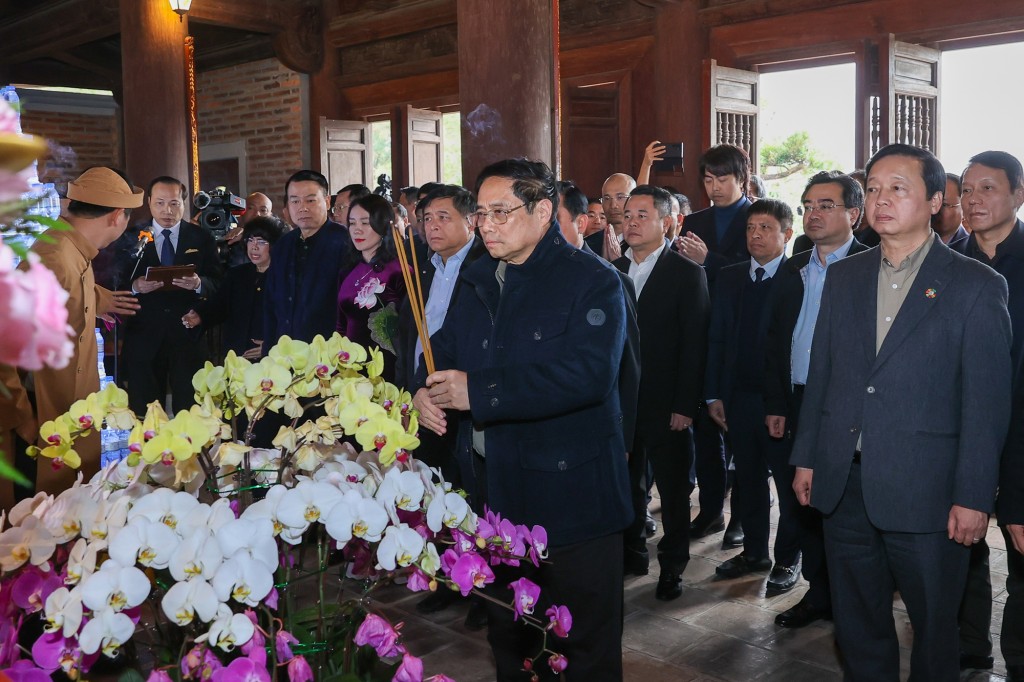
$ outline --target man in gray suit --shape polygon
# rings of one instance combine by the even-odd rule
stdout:
[[[928,151],[900,144],[884,147],[869,161],[865,208],[868,221],[881,236],[881,246],[833,264],[823,290],[802,411],[791,461],[797,468],[793,486],[801,504],[814,504],[824,515],[825,542],[837,634],[847,680],[870,682],[899,679],[899,648],[892,613],[892,593],[899,589],[914,630],[910,681],[940,682],[958,680],[957,610],[965,581],[970,546],[984,537],[994,502],[1000,454],[1009,420],[1011,365],[1006,281],[991,269],[948,249],[930,229],[930,217],[940,209],[946,177],[940,162]]]

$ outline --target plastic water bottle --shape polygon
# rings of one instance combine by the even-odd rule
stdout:
[[[61,210],[60,197],[56,190],[54,183],[45,183],[43,186],[43,198],[42,202],[43,209],[42,214],[47,216],[56,221],[60,216]]]
[[[7,85],[0,89],[0,98],[1,98],[11,104],[14,109],[19,113],[16,131],[18,133],[22,133],[22,130],[20,122],[20,98],[14,86],[12,85]]]
[[[106,378],[105,361],[105,342],[101,330],[96,327],[95,333],[97,344],[97,364],[99,375],[101,382],[101,391],[104,386],[103,379]]]

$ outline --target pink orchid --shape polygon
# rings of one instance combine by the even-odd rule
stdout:
[[[204,645],[195,645],[181,661],[182,676],[186,679],[192,679],[209,680],[222,666],[220,660]]]
[[[272,588],[269,594],[264,599],[264,604],[271,609],[276,610],[278,607],[279,598],[279,594],[276,588]]]
[[[558,674],[564,671],[568,666],[568,660],[561,654],[556,653],[549,657],[548,664],[552,671]]]
[[[514,593],[514,620],[518,620],[519,616],[525,614],[529,615],[534,612],[534,608],[540,596],[540,587],[526,578],[521,578],[509,584]]]
[[[66,638],[59,632],[43,633],[32,646],[32,658],[36,665],[51,673],[59,669],[74,679],[78,678],[71,672],[76,671],[80,673],[88,670],[99,657],[99,653],[83,655],[76,639]]]
[[[408,578],[407,587],[409,590],[413,592],[430,590],[432,581],[430,577],[418,568],[417,568],[412,571]]]
[[[0,338],[0,362],[35,370],[47,366],[58,368],[66,366],[74,349],[69,337],[70,329],[66,304],[69,297],[52,272],[40,264],[38,255],[29,253],[30,268],[26,271],[13,270],[13,254],[7,245],[0,244],[0,322],[5,332]]]
[[[405,648],[398,642],[399,636],[397,629],[392,627],[388,621],[381,617],[374,614],[368,614],[357,631],[353,642],[358,646],[368,645],[373,647],[380,658],[394,657],[405,653]]]
[[[47,598],[51,593],[62,585],[61,577],[51,571],[45,572],[33,567],[22,572],[14,582],[11,595],[14,604],[28,613],[34,613],[40,611],[44,606]]]
[[[451,575],[453,569],[461,554],[452,548],[448,548],[442,555],[440,559],[442,571],[447,575]]]
[[[512,557],[524,556],[526,552],[525,545],[516,525],[507,520],[502,520],[498,527],[498,534],[503,542],[502,555],[508,557],[509,554]],[[519,566],[519,560],[514,558],[503,558],[502,562],[512,566]]]
[[[164,670],[158,669],[151,672],[151,673],[145,682],[173,682],[173,678]]]
[[[439,674],[426,679],[425,682],[455,682],[455,680],[443,674]]]
[[[475,554],[463,554],[455,563],[451,570],[450,577],[459,588],[463,596],[467,596],[475,588],[480,588],[494,581],[494,573],[483,559]]]
[[[6,618],[0,618],[0,668],[13,663],[19,659],[20,650],[18,644],[18,635],[20,624],[20,618],[17,626],[10,620]],[[12,604],[8,601],[6,602],[0,601],[0,603]],[[0,599],[2,599],[2,592],[0,592]]]
[[[266,662],[265,638],[260,628],[256,614],[253,610],[247,609],[243,614],[253,623],[254,629],[254,635],[244,644],[240,648],[243,655],[251,658],[257,663],[264,666]]]
[[[405,654],[401,664],[392,679],[392,682],[422,682],[423,678],[423,665],[422,660],[409,654]]]
[[[11,667],[1,671],[11,682],[50,682],[51,678],[47,672],[38,668],[29,660],[24,659],[17,662]]]
[[[242,657],[234,660],[227,666],[220,669],[213,673],[212,682],[271,682],[270,674],[263,665],[258,664],[250,658]]]
[[[294,656],[291,648],[291,644],[298,643],[298,640],[290,633],[284,630],[279,630],[275,636],[275,649],[278,662],[286,662],[291,660]]]
[[[523,525],[523,539],[528,548],[528,556],[535,566],[539,566],[541,561],[547,558],[547,544],[548,540],[546,531],[542,526],[536,525],[528,531]]]
[[[568,633],[571,629],[572,625],[572,617],[568,607],[553,605],[544,613],[550,618],[550,622],[547,627],[553,631],[556,636],[563,638],[567,637]]]
[[[290,682],[308,682],[315,679],[311,668],[303,655],[297,655],[290,660],[287,666],[287,671]]]

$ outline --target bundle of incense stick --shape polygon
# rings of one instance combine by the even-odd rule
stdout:
[[[434,359],[425,317],[425,309],[421,278],[418,266],[416,251],[410,234],[408,239],[404,238],[397,226],[392,225],[392,229],[402,273],[405,283],[418,335],[421,342],[426,370],[428,375],[435,372]],[[409,253],[412,257],[412,268],[409,262]],[[409,252],[405,248],[409,244]]]

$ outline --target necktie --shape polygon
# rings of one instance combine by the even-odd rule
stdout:
[[[762,266],[755,269],[755,283],[761,283],[765,274],[765,270]]]
[[[163,240],[160,259],[161,261],[161,265],[168,266],[173,265],[175,253],[171,238],[172,231],[169,229],[162,230]]]

